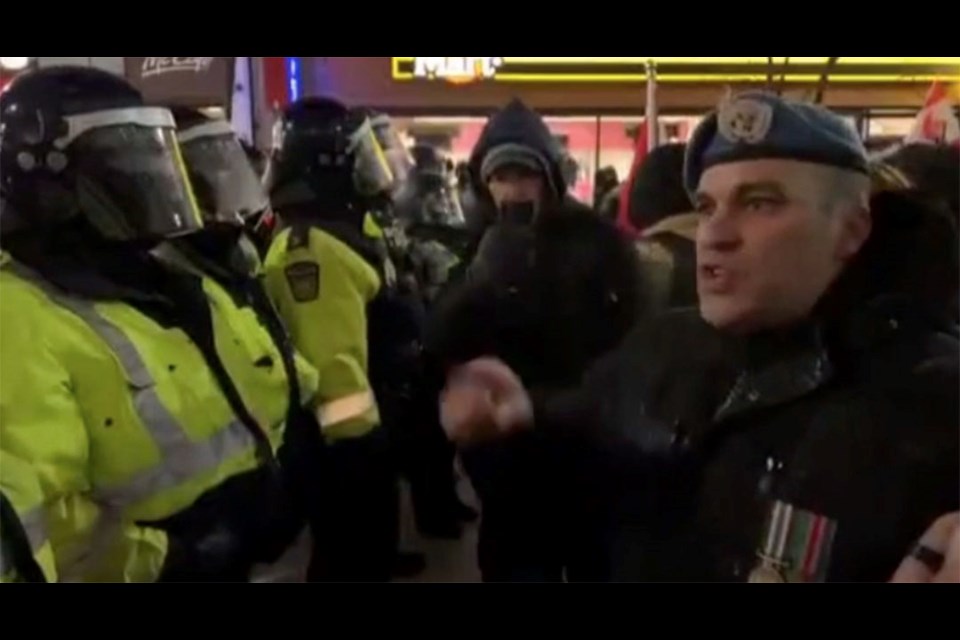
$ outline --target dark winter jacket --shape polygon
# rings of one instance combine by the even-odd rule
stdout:
[[[489,228],[463,280],[440,297],[428,324],[426,348],[448,367],[484,355],[496,355],[512,365],[529,385],[563,386],[576,382],[592,361],[618,344],[636,321],[641,304],[638,260],[634,249],[613,225],[599,218],[590,209],[568,197],[558,204],[548,204],[532,225],[502,224]],[[484,506],[479,557],[485,580],[558,580],[562,574],[571,522],[583,522],[578,502],[566,488],[575,481],[569,472],[557,475],[558,462],[567,457],[565,446],[544,446],[536,437],[516,439],[471,452],[463,458]],[[510,106],[486,128],[470,164],[478,173],[485,150],[507,141],[532,145],[541,155],[551,158],[552,180],[561,180],[559,159],[545,125],[533,112]]]
[[[742,581],[760,577],[761,555],[767,555],[766,580],[887,581],[918,536],[939,516],[960,508],[960,439],[956,323],[949,310],[956,299],[958,271],[957,245],[942,217],[917,207],[904,196],[887,194],[874,203],[874,235],[806,322],[739,341],[723,336],[692,311],[674,312],[636,329],[616,352],[595,366],[577,392],[535,394],[536,420],[542,438],[581,437],[585,456],[607,471],[605,492],[618,498],[616,533],[608,547],[610,567],[617,580]],[[590,421],[597,429],[585,431],[582,425]]]

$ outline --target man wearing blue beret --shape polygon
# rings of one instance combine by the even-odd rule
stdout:
[[[596,365],[577,389],[564,392],[526,391],[505,364],[491,360],[474,361],[451,376],[441,409],[448,435],[462,447],[530,428],[544,437],[586,437],[592,450],[606,457],[606,490],[618,499],[618,527],[608,546],[611,568],[617,580],[799,582],[890,580],[905,554],[939,572],[946,552],[924,543],[921,536],[940,515],[959,510],[960,446],[957,331],[948,311],[959,287],[956,239],[940,216],[902,194],[869,195],[868,162],[859,136],[843,119],[823,108],[755,91],[728,98],[699,126],[689,145],[683,179],[703,219],[697,237],[699,310],[673,312],[636,328],[615,353]],[[587,435],[578,425],[592,425]]]

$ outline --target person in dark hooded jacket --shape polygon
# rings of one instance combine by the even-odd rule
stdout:
[[[866,153],[858,134],[837,116],[818,106],[791,102],[772,94],[754,92],[728,99],[700,125],[689,147],[685,182],[705,217],[697,241],[700,310],[674,311],[637,327],[617,350],[595,366],[575,391],[524,393],[520,380],[499,362],[473,362],[450,379],[442,409],[447,434],[464,445],[518,432],[550,440],[584,434],[610,474],[606,491],[618,495],[618,534],[608,549],[616,579],[638,581],[887,582],[907,552],[930,566],[944,563],[943,550],[927,548],[921,537],[931,524],[960,506],[960,431],[958,427],[960,346],[948,303],[956,297],[960,259],[948,216],[906,192],[880,192],[871,198]],[[595,429],[586,434],[581,425],[592,419]]]
[[[469,161],[474,189],[495,223],[487,230],[463,281],[442,296],[428,324],[426,345],[436,359],[448,367],[485,355],[495,355],[512,364],[528,384],[562,386],[577,381],[590,362],[616,345],[637,319],[640,302],[639,266],[632,245],[613,225],[567,195],[560,152],[542,118],[517,100],[490,119]],[[590,483],[587,466],[559,476],[553,469],[571,455],[567,443],[549,447],[533,438],[522,437],[467,454],[463,460],[483,504],[479,549],[480,566],[485,581],[544,581],[598,579],[593,556],[597,537],[603,535],[601,504],[588,502],[580,492]]]

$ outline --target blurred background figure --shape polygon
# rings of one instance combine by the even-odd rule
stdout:
[[[919,191],[934,199],[939,201],[953,213],[955,220],[960,220],[960,147],[956,146],[921,144],[912,144],[901,148],[886,160],[889,164],[903,172],[916,186]]]
[[[696,270],[696,234],[700,219],[683,184],[683,169],[686,144],[669,144],[657,148],[649,153],[636,172],[631,188],[628,214],[631,224],[641,232],[635,243],[641,256],[646,302],[650,311],[692,306],[697,305]]]
[[[382,237],[389,247],[397,275],[395,283],[385,285],[369,305],[370,378],[377,396],[383,422],[390,436],[396,463],[400,472],[409,482],[417,529],[422,536],[450,539],[459,538],[462,519],[474,519],[476,515],[457,498],[453,465],[453,450],[446,441],[436,418],[435,403],[428,392],[427,371],[422,345],[423,324],[427,306],[446,281],[449,270],[458,263],[457,257],[441,241],[450,241],[451,233],[462,232],[463,224],[457,200],[452,168],[443,156],[430,147],[415,147],[410,154],[395,147],[401,143],[386,117],[375,113],[379,140],[388,145],[385,154],[392,167],[398,167],[393,183],[370,203],[381,211],[375,218],[377,229],[368,224],[366,231]],[[413,568],[413,561],[406,559],[401,564]]]
[[[612,165],[601,169],[597,172],[595,178],[594,209],[605,219],[615,222],[617,214],[617,192],[620,185],[620,181],[616,170]]]

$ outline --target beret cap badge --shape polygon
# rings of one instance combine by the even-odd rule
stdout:
[[[760,144],[766,139],[772,128],[774,112],[773,106],[764,102],[744,97],[724,100],[718,112],[718,132],[725,138],[732,143]]]

